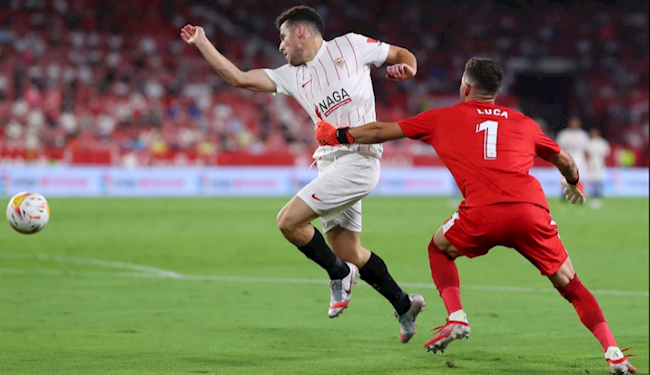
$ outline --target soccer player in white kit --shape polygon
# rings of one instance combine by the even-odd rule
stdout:
[[[569,118],[568,127],[557,134],[556,142],[560,147],[568,152],[572,155],[579,171],[587,171],[586,152],[590,140],[587,132],[582,127],[582,121],[578,116],[573,116]],[[565,201],[563,192],[560,196],[562,197],[561,201]]]
[[[568,127],[558,133],[556,143],[563,149],[570,153],[573,157],[579,170],[586,170],[586,152],[590,139],[588,134],[582,127],[582,122],[580,118],[574,116],[569,119]]]
[[[188,44],[194,44],[217,72],[233,86],[254,91],[288,95],[296,99],[309,114],[314,122],[326,121],[339,127],[354,127],[376,120],[374,92],[370,75],[370,65],[380,66],[386,62],[394,64],[387,68],[386,78],[401,82],[414,77],[417,68],[415,56],[406,49],[391,45],[354,33],[349,33],[328,41],[323,39],[324,21],[312,7],[296,6],[282,13],[276,20],[281,40],[279,48],[289,63],[276,69],[256,69],[243,72],[216,50],[206,37],[202,27],[188,25],[182,28],[181,36]],[[358,277],[370,284],[394,306],[400,326],[400,340],[407,343],[415,333],[415,319],[425,304],[422,295],[405,293],[392,278],[383,260],[376,254],[362,247],[360,242],[361,222],[361,199],[371,193],[379,181],[382,145],[320,146],[313,155],[319,170],[319,176],[300,191],[280,210],[276,222],[283,235],[305,255],[329,272],[331,297],[328,312],[330,318],[338,317],[348,306],[353,286]],[[311,222],[319,217],[331,248]]]
[[[590,182],[592,190],[592,197],[590,204],[591,208],[597,209],[602,207],[603,183],[606,166],[605,160],[610,155],[611,151],[610,145],[605,139],[601,137],[601,133],[599,129],[595,128],[590,128],[590,135],[591,138],[587,146],[586,150],[588,158],[588,176],[587,180]]]

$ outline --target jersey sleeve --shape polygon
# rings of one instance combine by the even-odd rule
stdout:
[[[408,138],[421,140],[427,143],[432,137],[434,128],[440,117],[440,110],[432,109],[421,113],[409,119],[399,121],[398,124],[404,133]]]
[[[535,151],[537,156],[543,159],[548,161],[552,155],[561,153],[561,149],[559,145],[543,133],[541,129],[537,124],[533,122],[534,131]]]
[[[350,33],[346,35],[351,41],[357,54],[358,54],[357,58],[359,58],[364,65],[370,65],[372,64],[378,67],[385,63],[389,52],[390,46],[389,44],[355,33]]]
[[[291,95],[295,84],[295,78],[291,66],[288,64],[287,64],[275,69],[263,69],[264,71],[275,84],[276,88],[276,94]]]

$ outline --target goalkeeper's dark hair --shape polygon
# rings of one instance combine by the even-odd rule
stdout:
[[[501,67],[495,62],[488,58],[481,58],[473,57],[465,64],[465,74],[477,90],[483,91],[486,94],[496,95],[500,88],[504,77],[504,73]]]
[[[310,26],[322,36],[324,33],[325,24],[323,18],[311,7],[302,5],[300,6],[295,6],[283,12],[276,20],[276,26],[279,30],[282,24],[286,22],[289,27],[294,28],[300,24],[304,24]]]

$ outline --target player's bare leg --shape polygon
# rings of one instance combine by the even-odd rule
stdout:
[[[567,259],[556,273],[548,277],[561,295],[573,305],[582,323],[591,331],[601,344],[605,353],[605,358],[610,366],[610,370],[612,374],[632,374],[636,373],[636,369],[630,364],[627,358],[619,348],[607,323],[600,307],[594,296],[584,287],[574,270],[570,258]]]
[[[346,264],[330,249],[322,235],[311,223],[318,215],[300,198],[295,196],[282,208],[277,217],[277,223],[280,230],[287,240],[296,246],[304,255],[318,264],[327,271],[331,281],[330,286],[331,297],[328,312],[330,318],[338,316],[348,306],[351,296],[352,287],[356,282],[359,272],[356,266],[351,263]]]
[[[361,246],[360,239],[360,233],[358,232],[351,231],[340,226],[337,226],[326,233],[326,237],[334,252],[337,256],[343,260],[354,264],[361,269],[369,260],[371,256],[371,252]]]
[[[428,248],[432,277],[439,291],[441,297],[449,314],[446,320],[446,324],[433,329],[437,331],[433,338],[424,344],[426,350],[435,352],[439,351],[444,352],[449,343],[455,340],[461,340],[465,338],[469,338],[470,332],[470,328],[466,313],[463,310],[460,295],[460,281],[457,268],[454,261],[458,257],[462,255],[444,236],[443,228],[441,227],[434,236]]]
[[[400,323],[400,340],[405,343],[409,341],[415,333],[416,323],[416,318],[425,305],[423,297],[418,294],[407,294],[395,282],[388,271],[385,263],[378,255],[362,247],[360,241],[360,233],[337,226],[326,233],[328,241],[339,258],[345,261],[356,265],[359,269],[361,279],[365,281],[372,286],[392,304],[396,311],[395,315]]]
[[[313,226],[311,222],[319,217],[303,200],[296,196],[294,196],[281,210],[278,214],[277,219],[278,227],[286,239],[297,247],[305,246],[314,236]]]

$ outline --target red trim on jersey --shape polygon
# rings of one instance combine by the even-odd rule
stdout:
[[[347,62],[344,58],[344,64],[346,68],[347,74],[348,72],[348,76],[350,79],[350,74],[349,69],[347,65]],[[334,41],[341,54],[341,58],[343,58],[343,54],[341,49],[336,40],[336,38]]]
[[[359,69],[358,61],[354,47],[352,43],[349,39],[347,35],[345,35],[346,40],[348,41],[352,49],[355,59],[356,69],[357,74],[358,72],[358,67]]]
[[[333,65],[337,74],[338,79],[341,80],[340,75],[338,72],[338,68],[335,63],[328,46],[326,46],[326,49],[329,55]]]
[[[350,116],[350,112],[348,110],[348,126],[351,126],[352,124]]]
[[[314,95],[313,91],[314,83],[313,82],[310,84],[310,88],[312,97],[313,100],[315,98]],[[310,79],[313,81],[313,76],[311,74],[311,69],[310,71]]]
[[[370,43],[377,43],[377,40],[371,38],[367,38],[367,42]]]
[[[308,83],[310,86],[312,99],[314,98],[313,95],[313,79],[310,72],[309,80],[306,80],[306,77],[307,78],[305,74],[308,69],[304,65],[302,68],[302,72],[303,82],[301,85],[305,92],[306,97],[308,97],[308,93],[306,89],[305,88],[305,83]]]
[[[316,74],[319,86],[319,90],[323,91],[322,90],[322,88],[319,76],[316,68],[314,68],[314,71]]]
[[[304,90],[304,87],[303,90],[301,91],[301,89],[299,87],[297,91],[301,98],[303,98],[303,96],[305,96],[306,97],[306,90]],[[301,81],[299,80],[299,78],[298,78],[298,74],[300,71],[303,71],[301,69],[296,69],[296,82],[299,86]],[[302,77],[304,82],[304,71],[302,75]],[[303,92],[302,91],[305,91],[305,95],[303,95]]]
[[[320,63],[324,71],[326,79],[326,81],[329,87],[329,85],[330,85],[328,77],[328,75],[324,66],[321,60],[319,58],[319,63]]]

